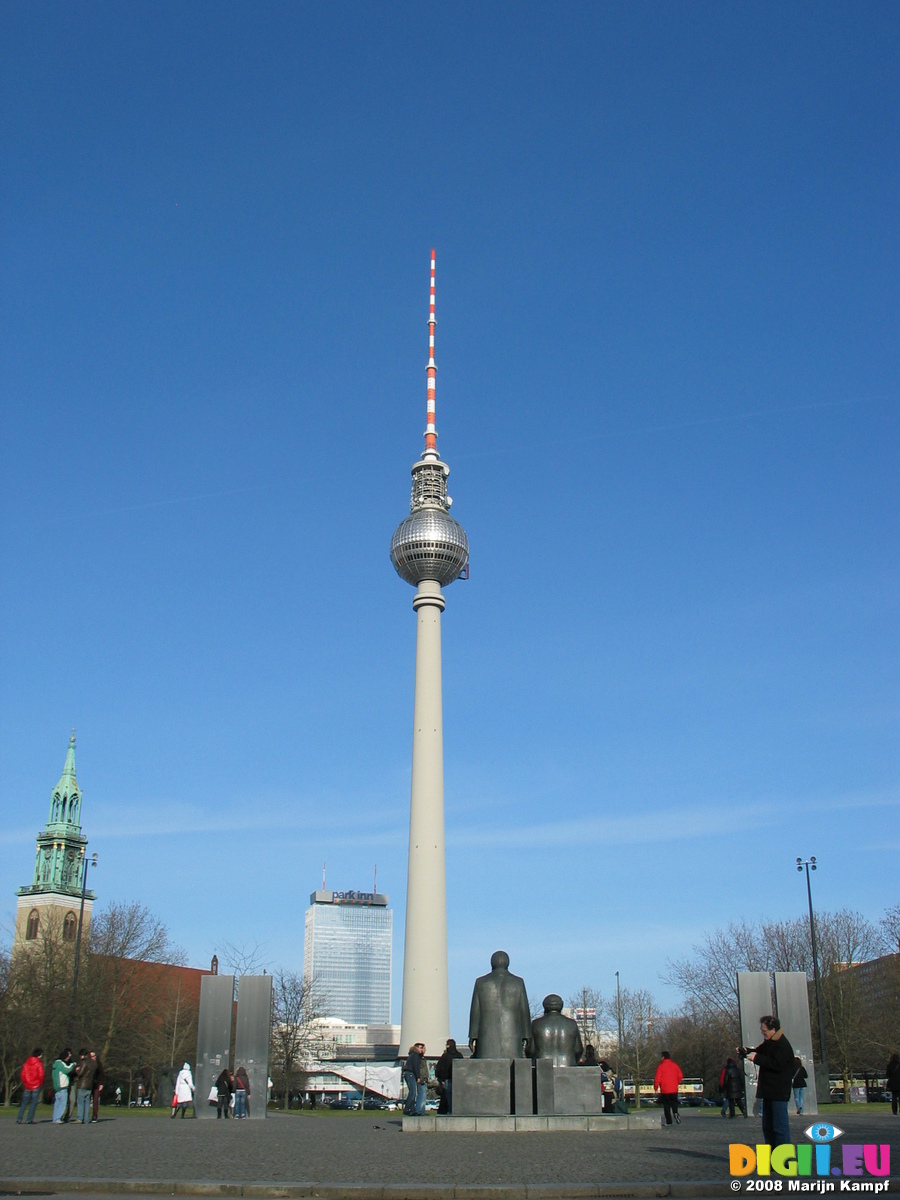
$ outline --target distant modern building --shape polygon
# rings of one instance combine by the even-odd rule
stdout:
[[[305,920],[304,977],[315,981],[320,1005],[324,1016],[338,1018],[352,1025],[389,1025],[392,975],[392,913],[387,895],[352,891],[342,892],[321,890],[312,893]]]
[[[47,824],[37,837],[36,856],[32,884],[18,888],[13,950],[27,947],[29,943],[45,942],[48,937],[74,946],[83,896],[84,901],[83,936],[87,936],[95,895],[89,890],[82,891],[85,880],[87,838],[82,834],[81,821],[82,793],[77,784],[75,768],[75,737],[73,732],[69,742],[62,774],[51,794],[51,805]]]

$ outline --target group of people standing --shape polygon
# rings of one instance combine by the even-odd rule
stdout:
[[[227,1067],[220,1073],[210,1094],[209,1102],[217,1107],[217,1119],[226,1119],[232,1116],[236,1119],[243,1119],[249,1116],[250,1081],[244,1066],[239,1066],[233,1074]]]
[[[410,1046],[403,1070],[403,1080],[407,1088],[407,1096],[403,1109],[404,1115],[424,1115],[429,1075],[427,1061],[425,1057],[426,1047],[424,1043],[418,1042]],[[450,1075],[452,1079],[452,1067]]]
[[[223,1069],[210,1090],[208,1104],[217,1108],[217,1119],[228,1118],[242,1119],[249,1116],[250,1081],[245,1067],[241,1064],[234,1073],[228,1068]],[[192,1107],[196,1117],[195,1086],[189,1062],[185,1062],[176,1079],[173,1097],[171,1115],[173,1119],[180,1113],[183,1119],[188,1107]]]
[[[419,1042],[410,1047],[403,1069],[403,1080],[407,1088],[407,1096],[403,1110],[405,1115],[424,1115],[429,1077],[429,1069],[425,1054],[426,1048],[424,1043]],[[454,1038],[448,1038],[444,1051],[435,1064],[434,1075],[439,1091],[439,1101],[438,1114],[452,1114],[452,1083],[453,1063],[463,1057]]]
[[[104,1072],[102,1064],[95,1052],[84,1048],[80,1050],[77,1062],[70,1047],[65,1047],[51,1066],[51,1084],[54,1095],[52,1120],[55,1125],[72,1121],[86,1125],[98,1119],[100,1095],[104,1085]],[[36,1110],[46,1079],[42,1047],[36,1047],[25,1061],[20,1074],[23,1091],[16,1123],[33,1124]],[[73,1090],[76,1097],[74,1118],[71,1111],[71,1097]]]

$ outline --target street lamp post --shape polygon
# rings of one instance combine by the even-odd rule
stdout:
[[[90,859],[83,857],[83,871],[79,917],[74,957],[73,985],[70,1012],[70,1035],[74,1035],[74,1024],[76,1005],[81,945],[89,866],[97,867],[98,855],[94,852]]]
[[[806,871],[809,916],[812,952],[820,1050],[820,1071],[825,1084],[826,1096],[818,1095],[819,1103],[828,1102],[828,1067],[824,1015],[821,993],[815,921],[811,894],[810,871],[817,870],[817,861],[815,855],[805,860],[800,857],[796,859],[798,872]],[[817,1081],[817,1094],[821,1090]]]
[[[618,970],[615,973],[616,978],[617,1012],[617,1055],[616,1070],[617,1076],[621,1077],[622,1032],[622,1014],[621,1003],[620,974]]]

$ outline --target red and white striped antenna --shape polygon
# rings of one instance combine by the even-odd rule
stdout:
[[[435,324],[435,250],[431,249],[429,317],[428,321],[429,331],[429,358],[427,366],[427,421],[425,435],[425,454],[437,457],[437,437],[435,423],[436,366],[434,358]]]

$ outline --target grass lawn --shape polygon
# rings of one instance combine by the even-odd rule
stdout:
[[[117,1108],[113,1105],[100,1105],[100,1119],[109,1118],[113,1116],[134,1119],[167,1116],[171,1110],[165,1108],[134,1108],[130,1109],[124,1106]],[[52,1116],[52,1105],[40,1103],[37,1107],[35,1114],[35,1120],[50,1120]],[[0,1104],[0,1120],[7,1118],[16,1118],[18,1114],[18,1102],[7,1107]]]

